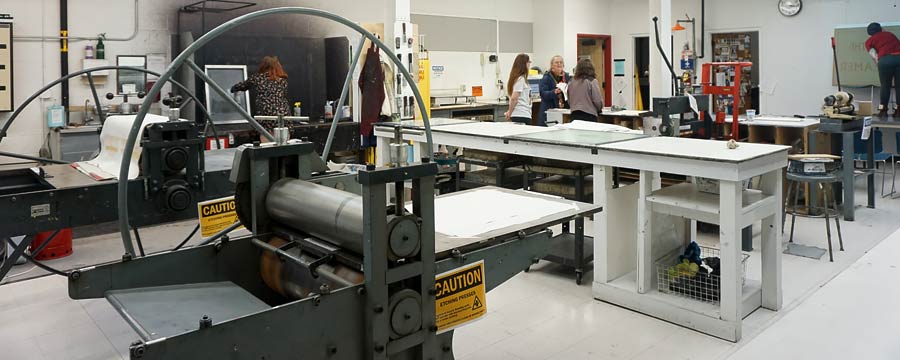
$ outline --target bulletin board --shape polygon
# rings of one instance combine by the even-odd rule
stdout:
[[[840,26],[834,29],[834,34],[836,45],[837,59],[842,85],[853,87],[880,86],[877,66],[869,55],[864,44],[869,37],[866,24]],[[883,31],[889,31],[900,37],[900,23],[882,23]],[[834,70],[832,76],[833,85],[838,85]]]

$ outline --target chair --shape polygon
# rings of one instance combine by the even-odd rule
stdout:
[[[882,198],[889,196],[895,193],[895,188],[896,166],[892,164],[892,189],[890,193],[885,193],[886,168],[888,162],[894,155],[884,150],[883,141],[883,135],[880,130],[874,129],[871,136],[870,141],[874,141],[874,160],[876,164],[875,169],[869,169],[877,172],[877,163],[883,163],[881,172],[882,178],[882,187],[881,194]],[[867,158],[867,141],[861,139],[861,135],[858,137],[854,137],[854,163],[862,163],[864,169]],[[900,139],[900,134],[897,138]]]

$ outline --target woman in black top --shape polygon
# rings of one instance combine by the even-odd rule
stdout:
[[[246,80],[234,85],[231,89],[231,92],[245,91],[252,89],[256,89],[256,96],[254,102],[256,111],[256,115],[269,116],[286,116],[290,115],[290,110],[287,97],[287,75],[277,57],[271,56],[266,56],[261,60],[258,71]],[[259,122],[270,134],[277,125],[277,121],[268,121],[264,120]],[[290,128],[291,122],[285,122],[285,125]]]

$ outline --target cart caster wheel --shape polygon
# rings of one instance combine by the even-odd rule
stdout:
[[[575,281],[577,285],[582,285],[583,281],[583,273],[579,271],[576,271],[576,279]]]
[[[530,272],[530,266],[526,267],[523,271],[526,273]]]

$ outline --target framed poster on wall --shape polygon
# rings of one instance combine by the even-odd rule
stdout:
[[[212,121],[217,124],[244,123],[246,120],[237,109],[236,109],[225,99],[210,89],[209,84],[205,84],[206,106],[208,110]],[[224,89],[229,89],[234,85],[247,79],[247,69],[245,65],[205,65],[204,70],[207,75],[218,85]],[[250,113],[250,101],[248,92],[243,91],[232,94],[234,100],[248,113]]]

